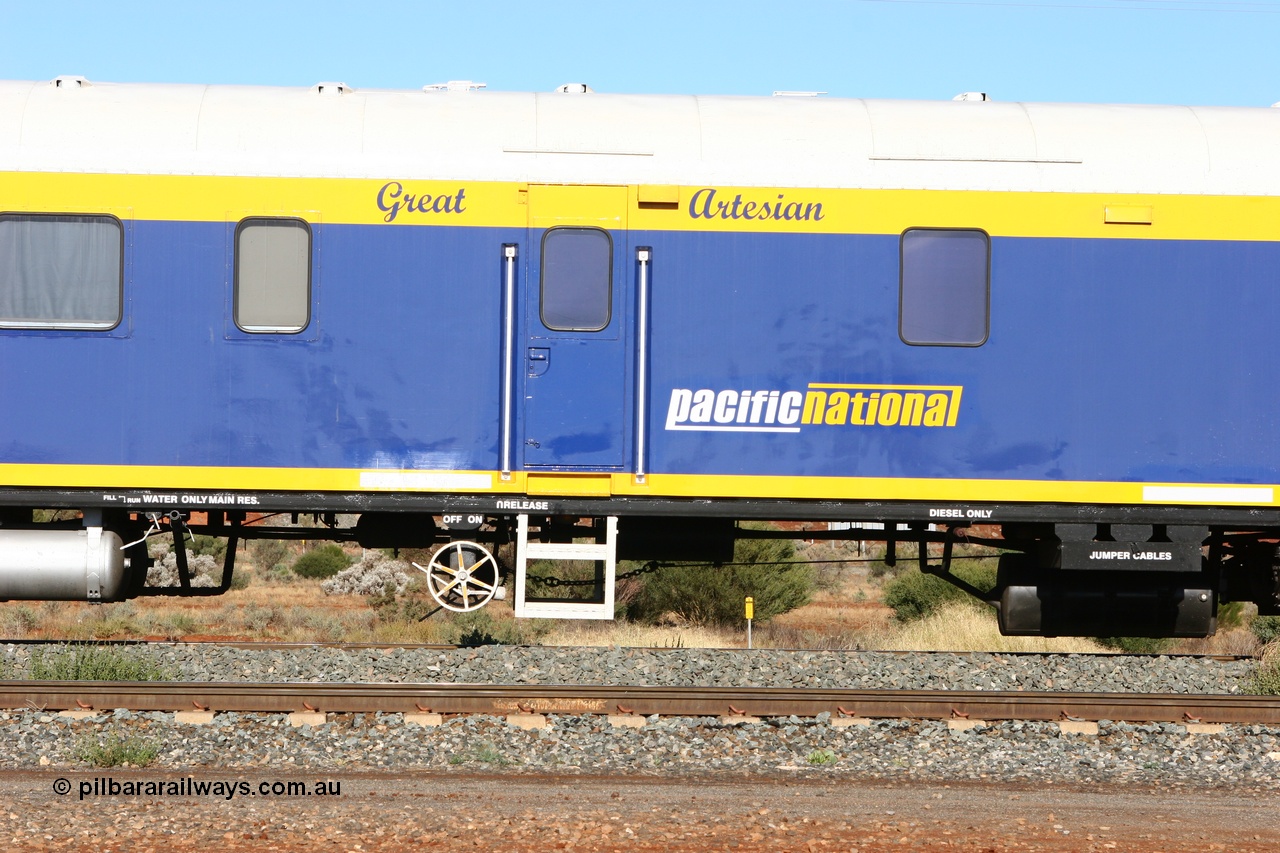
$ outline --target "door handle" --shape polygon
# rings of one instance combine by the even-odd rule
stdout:
[[[530,347],[528,350],[528,376],[533,377],[541,376],[546,373],[549,367],[549,348],[543,347]]]

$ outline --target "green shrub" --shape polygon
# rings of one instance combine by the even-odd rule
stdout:
[[[24,604],[6,606],[0,613],[0,631],[4,631],[6,636],[15,637],[22,637],[35,630],[40,624],[40,616],[33,607]]]
[[[74,750],[75,757],[95,767],[117,767],[122,766],[145,767],[151,764],[159,754],[158,747],[139,737],[111,732],[100,740],[88,732],[78,740]]]
[[[227,540],[220,537],[204,535],[196,535],[186,543],[190,555],[207,555],[212,557],[221,564],[223,560],[227,549]]]
[[[643,585],[627,605],[627,615],[637,621],[652,623],[670,613],[693,624],[726,627],[741,627],[744,623],[744,602],[747,595],[754,598],[754,622],[763,624],[773,617],[805,604],[810,600],[815,582],[814,568],[809,564],[795,562],[796,549],[793,541],[784,539],[742,539],[735,542],[734,565],[720,567],[676,565],[645,576]]]
[[[203,625],[194,615],[184,611],[179,611],[164,616],[157,624],[169,635],[189,635],[201,631]]]
[[[447,641],[466,648],[487,645],[532,645],[549,630],[550,624],[544,620],[497,620],[485,609],[461,613],[451,613],[446,617],[448,624],[442,629]]]
[[[265,572],[273,569],[285,561],[289,554],[289,547],[285,541],[274,539],[259,539],[251,541],[248,548],[252,561],[257,568]]]
[[[1132,654],[1160,654],[1169,650],[1173,644],[1170,639],[1162,638],[1136,637],[1107,637],[1105,638],[1095,638],[1098,643],[1106,647]]]
[[[282,615],[279,609],[273,606],[263,606],[250,603],[240,610],[239,615],[245,627],[254,633],[261,634],[278,628],[281,621]]]
[[[301,577],[315,579],[325,579],[333,576],[350,565],[352,561],[345,552],[336,544],[326,544],[304,553],[294,563],[292,572]]]
[[[449,764],[456,766],[471,763],[477,763],[505,767],[510,766],[518,762],[506,756],[498,746],[490,741],[485,741],[471,747],[464,752],[451,754],[448,760]]]
[[[76,645],[61,648],[49,655],[44,649],[38,649],[32,653],[28,679],[39,681],[172,681],[175,674],[147,659],[144,654],[131,647]]]
[[[1250,694],[1273,696],[1280,696],[1280,645],[1273,644],[1266,648],[1251,674],[1245,681],[1244,690]],[[1275,617],[1261,617],[1265,618],[1277,618]]]
[[[1245,602],[1236,601],[1219,604],[1217,616],[1217,630],[1228,630],[1245,626]]]
[[[473,627],[461,633],[456,641],[456,645],[463,647],[475,647],[487,645],[501,645],[503,644],[499,639],[489,632],[478,627]]]
[[[1249,627],[1254,636],[1264,645],[1274,642],[1280,638],[1280,616],[1259,616],[1254,618]]]
[[[839,757],[835,753],[828,749],[823,748],[815,750],[809,753],[807,760],[809,764],[818,766],[834,764],[839,761]]]
[[[897,621],[905,623],[924,618],[938,611],[945,605],[952,602],[974,600],[969,594],[940,578],[915,570],[905,572],[887,583],[884,588],[884,603],[893,610]],[[952,571],[956,576],[983,591],[992,589],[996,582],[996,561],[991,559],[964,563],[958,562],[952,563]]]

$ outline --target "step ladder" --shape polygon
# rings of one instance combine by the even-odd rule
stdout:
[[[519,514],[517,518],[514,613],[517,618],[539,618],[612,620],[614,616],[617,540],[617,517],[611,516],[605,519],[605,541],[593,543],[545,543],[528,541],[529,521],[527,514]],[[588,600],[528,597],[526,589],[527,563],[535,560],[591,560],[603,564],[603,572],[598,572],[594,595]]]

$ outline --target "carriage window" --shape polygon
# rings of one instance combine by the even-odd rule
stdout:
[[[979,346],[987,340],[989,329],[989,291],[990,269],[989,237],[984,231],[973,229],[920,229],[904,231],[901,242],[899,334],[904,343],[915,345]]]
[[[242,331],[260,333],[297,333],[307,326],[310,318],[311,234],[308,224],[302,220],[287,218],[251,218],[242,221],[237,228],[235,242],[235,322]]]
[[[612,240],[607,232],[598,228],[560,227],[550,229],[544,234],[542,246],[541,291],[541,320],[548,329],[560,331],[601,331],[609,325],[611,313]]]
[[[0,214],[0,327],[109,330],[120,324],[122,310],[123,250],[123,228],[121,222],[113,216]]]

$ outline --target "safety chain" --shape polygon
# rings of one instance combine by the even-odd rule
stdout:
[[[533,575],[529,575],[527,581],[537,583],[552,588],[567,586],[594,586],[598,582],[594,579],[588,580],[569,580],[552,577]],[[630,572],[615,575],[615,582],[655,572],[668,567],[652,561],[643,566]]]

